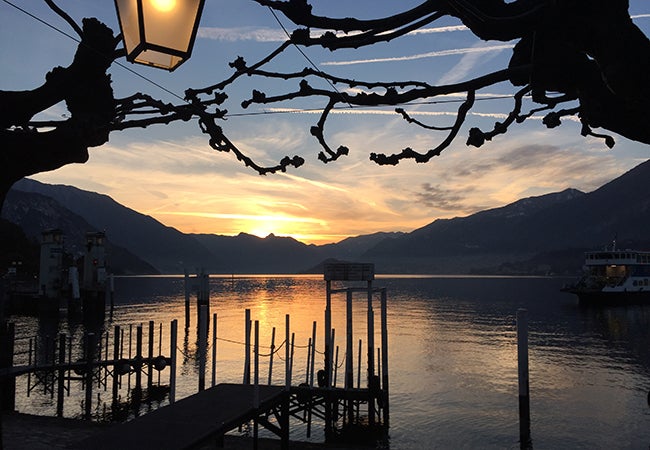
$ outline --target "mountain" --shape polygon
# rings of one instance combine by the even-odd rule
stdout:
[[[648,245],[650,238],[650,160],[587,195],[571,188],[558,193],[523,199],[509,205],[454,219],[437,220],[404,236],[382,241],[362,255],[365,259],[378,261],[378,270],[389,271],[412,267],[417,271],[432,271],[436,273],[465,273],[537,258],[540,266],[548,265],[537,257],[546,253],[551,260],[559,253],[574,249],[570,254],[579,254],[585,249],[606,245],[618,236],[631,246]]]
[[[209,234],[192,234],[194,238],[215,256],[216,263],[211,266],[213,271],[224,273],[295,273],[300,271],[307,265],[315,264],[319,258],[319,253],[316,246],[302,243],[290,237],[278,237],[272,234],[262,238],[241,232],[238,236],[225,236]]]
[[[49,185],[26,179],[15,184],[2,211],[3,218],[22,226],[27,236],[36,237],[46,228],[63,228],[70,242],[77,242],[88,230],[104,230],[118,253],[125,252],[146,264],[135,270],[136,262],[130,263],[129,273],[149,273],[156,270],[165,273],[182,273],[185,268],[193,271],[203,268],[212,273],[292,273],[313,271],[326,260],[375,262],[377,273],[565,273],[580,269],[582,251],[606,245],[618,236],[619,246],[650,248],[650,160],[592,192],[584,193],[574,189],[520,200],[505,206],[451,219],[439,219],[409,233],[378,233],[348,238],[337,243],[318,246],[305,244],[289,237],[269,236],[262,238],[243,233],[236,236],[223,236],[211,234],[185,234],[150,217],[120,205],[108,196],[60,185]]]
[[[81,256],[84,252],[86,231],[100,231],[100,228],[92,226],[81,216],[72,212],[50,197],[32,192],[27,192],[13,189],[9,192],[2,211],[2,218],[19,226],[27,237],[36,243],[40,242],[41,233],[46,230],[53,229],[60,229],[64,232],[66,248],[73,256]],[[116,274],[155,274],[159,271],[126,249],[116,244],[109,235],[107,245],[107,251],[110,256],[111,270]]]
[[[150,217],[123,206],[107,196],[62,185],[50,185],[25,178],[14,185],[1,213],[9,221],[20,225],[37,242],[43,230],[54,228],[62,229],[70,246],[82,249],[86,231],[92,230],[105,231],[108,239],[113,245],[111,260],[116,267],[115,257],[127,250],[142,260],[143,265],[136,269],[134,263],[124,269],[126,273],[182,273],[186,269],[192,272],[204,268],[211,273],[295,273],[303,271],[326,258],[339,256],[336,245],[321,246],[307,245],[289,237],[280,237],[272,235],[262,238],[243,233],[236,236],[224,236],[208,234],[185,234]],[[341,245],[341,255],[349,258],[361,254],[380,239],[382,234],[372,236],[346,239]]]
[[[193,266],[206,266],[212,263],[214,256],[198,243],[192,236],[184,234],[174,228],[166,226],[149,216],[139,213],[116,202],[108,196],[78,189],[74,187],[61,185],[47,185],[27,178],[16,183],[12,189],[30,193],[36,193],[50,197],[71,212],[85,218],[94,229],[106,232],[108,239],[115,244],[127,249],[164,273],[183,273],[184,267],[189,263]]]

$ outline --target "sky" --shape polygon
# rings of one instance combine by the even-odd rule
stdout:
[[[488,130],[511,109],[512,98],[496,98],[516,92],[506,83],[478,91],[476,104],[453,145],[425,165],[407,160],[396,166],[379,166],[369,160],[370,152],[396,153],[406,146],[422,152],[436,146],[446,136],[408,124],[389,107],[338,110],[329,119],[324,129],[331,148],[346,145],[351,154],[327,165],[318,160],[319,145],[308,131],[320,118],[314,111],[326,105],[326,99],[316,98],[285,104],[255,105],[243,110],[239,102],[249,98],[254,88],[275,95],[295,90],[296,80],[281,84],[244,78],[228,89],[228,120],[220,124],[230,140],[261,165],[275,165],[284,155],[304,157],[304,166],[278,174],[262,176],[240,164],[232,154],[213,151],[195,121],[112,133],[108,143],[90,150],[90,161],[30,177],[45,183],[70,185],[108,195],[122,204],[186,233],[239,234],[291,236],[305,243],[323,244],[381,231],[412,231],[437,219],[464,216],[486,209],[503,206],[519,199],[574,188],[590,192],[648,159],[648,146],[614,135],[617,145],[609,150],[601,139],[581,137],[579,122],[565,119],[559,128],[548,130],[537,115],[477,149],[464,145],[470,127]],[[341,77],[377,81],[420,80],[436,85],[466,80],[507,66],[513,42],[481,42],[456,20],[444,19],[391,42],[363,49],[335,52],[309,47],[301,53],[291,47],[269,68],[294,72],[313,64],[321,70]],[[109,70],[116,99],[140,92],[178,105],[186,88],[201,88],[228,78],[233,72],[227,64],[241,55],[252,64],[277,47],[285,38],[283,29],[270,11],[249,0],[207,0],[192,58],[172,73],[119,60]],[[70,27],[40,0],[10,0],[35,18],[0,0],[0,90],[29,90],[41,85],[49,69],[70,64],[78,44],[60,31],[74,35]],[[420,2],[379,0],[314,0],[314,13],[342,17],[376,18],[403,10]],[[117,32],[117,18],[112,1],[60,0],[56,3],[79,23],[83,17],[96,17]],[[450,125],[457,102],[407,105],[403,107],[426,124]],[[650,1],[630,0],[630,12],[636,25],[650,36]],[[67,114],[64,103],[43,112],[41,118],[62,119]],[[279,20],[289,32],[295,27],[280,14]],[[309,81],[315,87],[329,88],[323,82]]]

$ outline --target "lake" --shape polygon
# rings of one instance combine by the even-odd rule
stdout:
[[[519,448],[516,313],[521,308],[528,310],[531,420],[532,443],[535,448],[616,448],[647,449],[650,445],[650,306],[581,307],[574,296],[558,291],[568,279],[555,278],[398,276],[378,276],[372,287],[387,287],[388,307],[390,394],[390,449],[445,448]],[[260,320],[261,354],[269,353],[272,331],[276,326],[276,349],[284,340],[285,315],[289,313],[296,344],[294,383],[304,380],[306,373],[307,343],[315,320],[318,324],[316,348],[322,350],[325,298],[325,283],[321,276],[242,276],[210,278],[210,313],[218,313],[217,382],[242,382],[245,309],[250,309],[252,320]],[[179,319],[179,358],[177,399],[196,393],[198,384],[196,312],[193,304],[190,329],[184,330],[184,286],[182,277],[155,277],[123,277],[115,279],[115,309],[100,326],[111,331],[115,324],[127,328],[152,320],[163,325],[163,336],[168,333],[170,320]],[[14,316],[18,349],[24,351],[29,337],[71,332],[77,336],[84,332],[84,323]],[[18,379],[17,409],[21,412],[54,415],[56,400],[36,389],[27,397],[25,376]],[[336,344],[345,352],[345,295],[339,294],[332,298],[332,325],[336,330]],[[367,299],[363,293],[354,297],[355,342],[365,337]],[[284,361],[279,357],[274,362],[273,383],[284,384]],[[66,399],[65,416],[79,415],[79,401]],[[292,428],[292,439],[306,439],[303,427]],[[261,358],[261,380],[268,377],[268,358]],[[161,343],[163,355],[169,351],[168,339],[164,336]],[[376,328],[379,334],[379,303],[376,304]],[[314,429],[312,440],[323,439],[319,431]],[[210,360],[206,380],[211,381]]]

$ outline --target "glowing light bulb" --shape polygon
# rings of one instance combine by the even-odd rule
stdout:
[[[154,8],[162,12],[168,12],[174,9],[176,5],[176,0],[151,0],[151,3]]]

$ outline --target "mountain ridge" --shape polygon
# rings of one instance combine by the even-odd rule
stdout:
[[[31,209],[25,202],[16,210],[14,197],[9,197],[2,216],[11,213],[10,221],[27,223],[28,235],[35,236],[37,226],[45,226],[44,218],[55,209],[55,202],[63,209],[48,221],[66,224],[72,216],[79,216],[92,228],[106,231],[108,237],[115,245],[124,249],[162,273],[182,273],[185,269],[196,270],[203,268],[213,273],[300,273],[321,265],[324,260],[374,261],[378,273],[463,273],[516,271],[519,266],[523,272],[570,270],[571,264],[568,259],[575,257],[575,270],[581,265],[577,252],[607,243],[617,235],[633,244],[649,241],[648,228],[650,221],[650,161],[646,161],[619,177],[588,193],[569,188],[558,192],[520,199],[510,204],[451,219],[437,219],[411,232],[381,232],[347,238],[336,243],[323,245],[305,244],[290,237],[270,235],[263,238],[244,233],[234,236],[183,233],[152,218],[117,203],[109,196],[62,185],[50,185],[27,179],[17,182],[12,191],[49,197],[52,201],[38,200]]]

